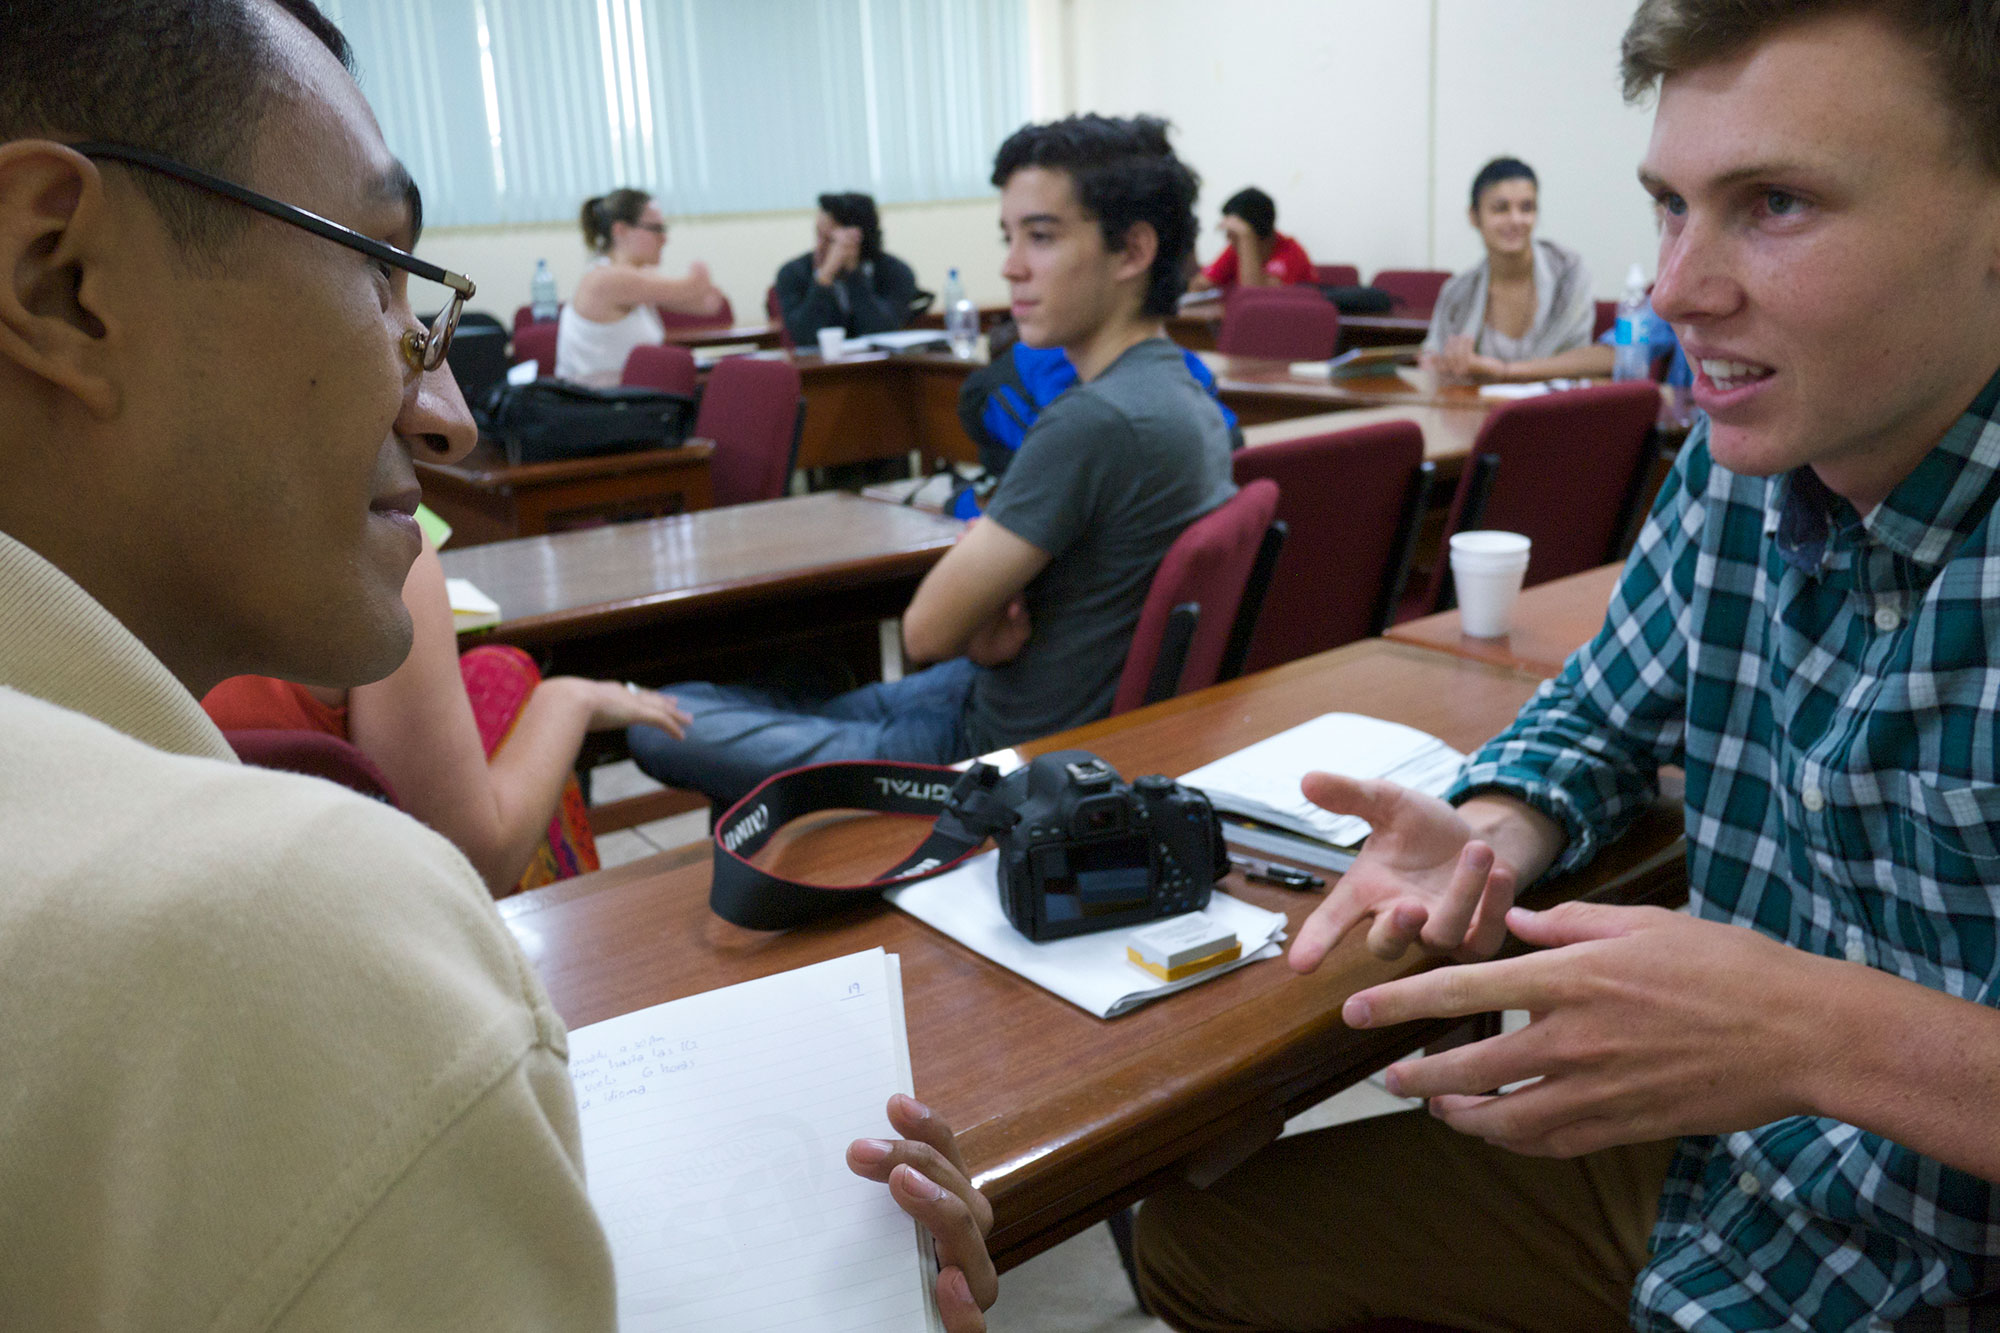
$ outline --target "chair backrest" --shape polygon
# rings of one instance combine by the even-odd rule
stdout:
[[[392,784],[356,745],[325,732],[301,729],[233,729],[222,734],[242,762],[254,766],[292,772],[329,780],[376,800],[401,808]]]
[[[1488,528],[1525,533],[1532,541],[1526,586],[1588,570],[1618,558],[1654,454],[1653,427],[1660,409],[1659,389],[1650,380],[1602,385],[1503,403],[1490,413],[1473,443],[1447,516],[1441,551],[1422,610],[1448,608],[1448,537],[1458,531]]]
[[[1314,282],[1323,286],[1357,286],[1361,284],[1360,272],[1357,266],[1340,264],[1334,265],[1314,265]]]
[[[693,353],[685,347],[669,344],[645,344],[637,347],[630,353],[621,375],[620,385],[650,388],[694,398],[698,391],[698,375]]]
[[[1442,288],[1452,275],[1448,270],[1406,270],[1388,269],[1376,273],[1372,285],[1390,293],[1396,300],[1399,306],[1412,311],[1428,311],[1433,307]]]
[[[536,362],[538,377],[554,376],[557,356],[558,325],[553,323],[531,323],[515,330],[510,357],[510,365],[532,360]]]
[[[781,347],[787,350],[794,350],[796,346],[788,324],[784,319],[782,306],[775,283],[767,289],[765,300],[765,308],[768,319],[777,327]]]
[[[504,381],[508,365],[508,332],[490,315],[475,323],[469,315],[462,319],[447,353],[447,362],[467,403],[477,405],[483,403],[493,389]]]
[[[1340,321],[1338,309],[1312,286],[1292,286],[1271,288],[1237,288],[1227,297],[1216,350],[1234,356],[1295,360],[1323,360],[1334,356],[1338,344]]]
[[[1380,633],[1391,623],[1409,565],[1410,551],[1428,495],[1431,470],[1424,464],[1421,428],[1411,421],[1394,421],[1239,450],[1232,457],[1235,478],[1241,486],[1263,477],[1276,483],[1281,493],[1276,515],[1290,530],[1273,572],[1262,615],[1242,667],[1255,672]]]
[[[794,465],[804,410],[800,372],[789,361],[734,357],[722,359],[709,374],[694,427],[694,435],[715,442],[710,468],[713,503],[718,506],[778,498],[784,494]]]
[[[531,305],[522,305],[516,309],[513,320],[513,331],[518,333],[522,328],[538,323],[546,323],[553,326],[556,321],[537,321],[533,315],[533,309]],[[558,312],[562,307],[563,303],[559,303]]]
[[[1190,525],[1172,544],[1155,574],[1137,622],[1112,706],[1113,715],[1186,691],[1205,687],[1217,681],[1245,590],[1279,500],[1278,486],[1265,478],[1242,488],[1228,501]],[[1185,652],[1177,654],[1168,635],[1177,622],[1184,632],[1192,618],[1192,634],[1179,642]]]
[[[725,295],[718,311],[711,314],[693,314],[673,311],[663,306],[654,306],[664,328],[695,328],[733,325],[735,320],[731,304]]]
[[[1615,301],[1597,300],[1594,304],[1594,312],[1593,327],[1591,336],[1594,341],[1612,328],[1616,322],[1619,302]]]

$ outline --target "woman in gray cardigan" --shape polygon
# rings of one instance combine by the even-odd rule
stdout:
[[[1609,374],[1611,352],[1592,343],[1594,304],[1589,271],[1575,252],[1532,235],[1537,220],[1538,184],[1533,170],[1517,159],[1501,158],[1488,163],[1474,179],[1469,217],[1485,243],[1486,257],[1475,267],[1455,275],[1439,293],[1421,363],[1449,379],[1464,381],[1517,381]]]

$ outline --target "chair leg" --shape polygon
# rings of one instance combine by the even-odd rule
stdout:
[[[1106,1223],[1110,1231],[1135,1301],[1142,1313],[1150,1313],[1140,1292],[1136,1271],[1134,1236],[1135,1214],[1133,1208],[1127,1207],[1107,1218]]]

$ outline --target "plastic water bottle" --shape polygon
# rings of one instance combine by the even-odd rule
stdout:
[[[1650,320],[1644,272],[1636,262],[1629,270],[1624,291],[1618,305],[1614,337],[1615,354],[1613,376],[1616,381],[1642,380],[1649,377],[1651,370],[1651,345],[1647,326]]]
[[[957,269],[953,268],[949,272],[944,294],[944,316],[946,333],[953,355],[961,359],[970,359],[975,352],[979,335],[979,317],[977,309],[964,292]]]
[[[555,279],[545,259],[538,259],[531,282],[530,301],[532,318],[537,322],[551,322],[558,318],[559,304]]]

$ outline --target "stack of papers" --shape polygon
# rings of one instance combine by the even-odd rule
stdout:
[[[1175,982],[1161,982],[1127,960],[1126,951],[1131,936],[1154,922],[1039,943],[1030,941],[1010,924],[998,902],[997,853],[988,852],[949,872],[886,892],[884,896],[900,908],[971,949],[1100,1018],[1115,1018],[1149,1001],[1202,982],[1258,960],[1277,956],[1285,936],[1286,916],[1247,903],[1215,891],[1205,912],[1212,919],[1235,930],[1242,947],[1242,957]]]
[[[929,1241],[881,1185],[852,1174],[843,1161],[847,1143],[859,1137],[896,1138],[884,1108],[891,1093],[913,1091],[898,958],[877,949],[652,1007],[570,1032],[570,1071],[577,1099],[589,1195],[610,1242],[617,1285],[618,1326],[628,1333],[734,1333],[746,1329],[860,1329],[929,1333],[942,1328],[933,1300]]]
[[[498,624],[502,618],[500,605],[465,578],[447,578],[447,589],[455,630],[461,633]]]
[[[947,335],[939,329],[908,329],[866,335],[848,339],[844,347],[850,351],[856,348],[871,348],[889,352],[908,351],[924,347],[949,345]]]
[[[1427,733],[1396,723],[1352,713],[1329,713],[1285,731],[1183,775],[1178,781],[1203,791],[1224,819],[1226,840],[1250,849],[1337,871],[1346,869],[1370,828],[1365,819],[1326,811],[1306,800],[1299,788],[1305,773],[1317,770],[1363,779],[1383,779],[1431,795],[1442,795],[1457,777],[1466,757]]]

